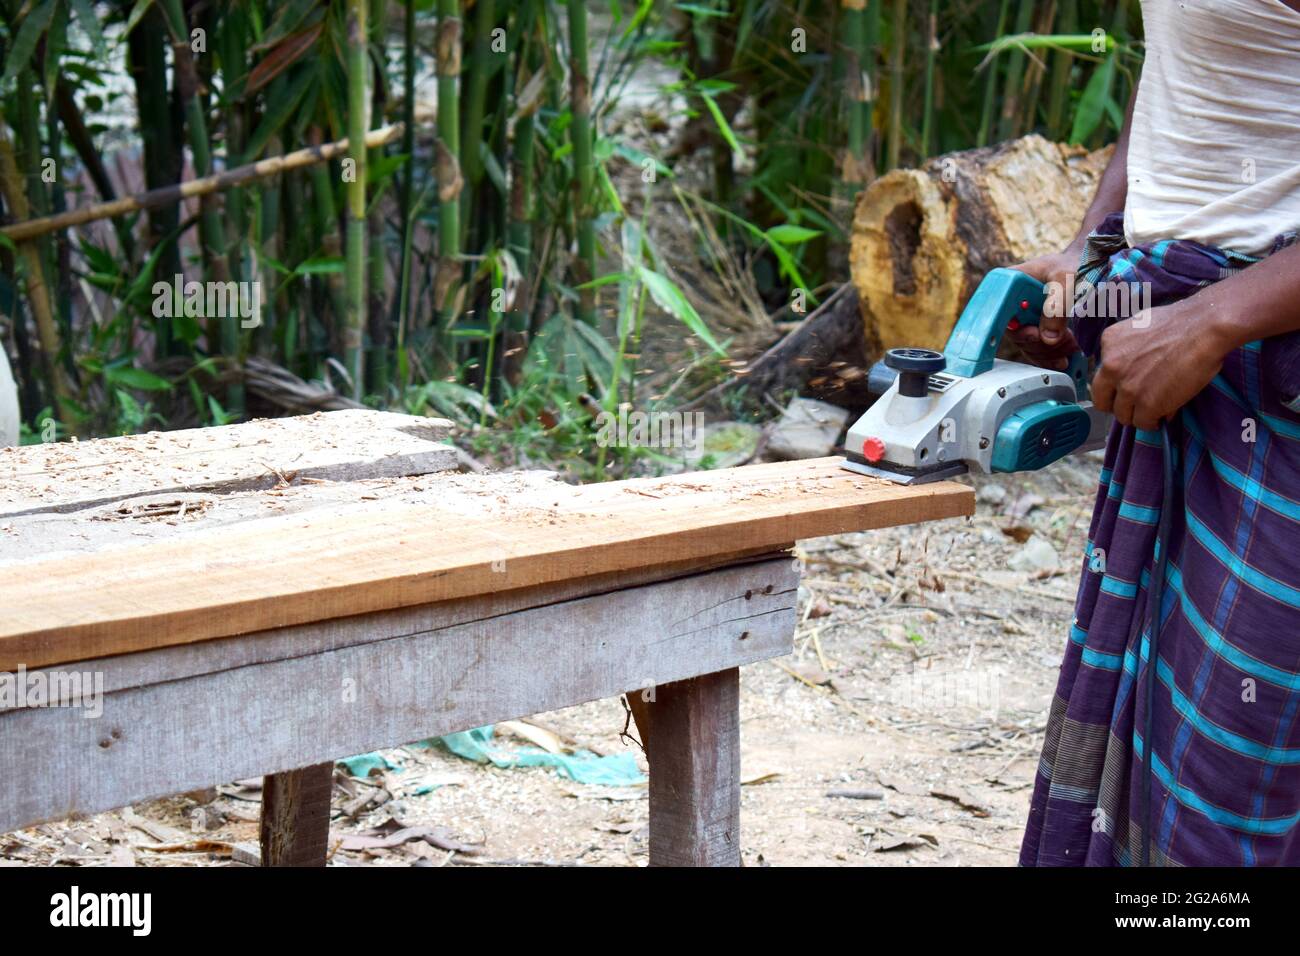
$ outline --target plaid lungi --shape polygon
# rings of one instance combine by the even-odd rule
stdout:
[[[1246,344],[1228,355],[1218,376],[1169,423],[1175,470],[1172,501],[1163,502],[1162,435],[1116,424],[1108,437],[1072,624],[1048,721],[1020,858],[1021,865],[1132,865],[1138,861],[1144,823],[1141,800],[1144,746],[1152,745],[1154,778],[1151,790],[1152,862],[1163,865],[1300,865],[1300,333]],[[1102,315],[1088,284],[1145,282],[1153,307],[1179,300],[1254,263],[1256,259],[1190,242],[1170,240],[1130,249],[1123,240],[1122,216],[1112,215],[1089,237],[1070,325],[1085,352],[1095,357],[1104,328],[1127,315]],[[1159,519],[1163,507],[1173,508],[1158,637],[1152,741],[1146,741],[1148,645],[1146,598]],[[1295,239],[1281,236],[1277,249]]]

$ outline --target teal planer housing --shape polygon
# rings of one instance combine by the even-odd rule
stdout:
[[[961,314],[944,348],[945,374],[971,379],[992,369],[998,346],[1013,321],[1020,327],[1040,324],[1046,301],[1046,287],[1035,278],[1018,270],[1000,267],[987,274]],[[1045,400],[1026,405],[1007,416],[995,434],[992,456],[992,471],[1006,473],[1040,469],[1077,449],[1088,439],[1091,422],[1086,410],[1076,404]],[[1089,399],[1086,357],[1078,350],[1070,358],[1067,370],[1074,382],[1079,402]]]

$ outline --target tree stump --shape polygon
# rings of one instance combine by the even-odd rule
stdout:
[[[1083,148],[1051,143],[1035,134],[994,146],[936,157],[917,169],[894,170],[861,192],[854,214],[850,255],[851,276],[859,292],[867,337],[886,348],[906,345],[942,349],[959,313],[987,271],[1062,248],[1075,236],[1113,147],[1090,153]]]

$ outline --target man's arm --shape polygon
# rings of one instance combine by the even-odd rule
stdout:
[[[1091,386],[1095,406],[1104,411],[1112,411],[1119,422],[1150,430],[1171,416],[1210,383],[1231,351],[1249,342],[1300,330],[1300,246],[1289,247],[1229,278],[1209,286],[1187,298],[1111,326],[1101,336],[1102,363]]]
[[[1127,157],[1136,89],[1128,102],[1124,123],[1112,156],[1101,176],[1096,193],[1082,221],[1076,236],[1064,250],[1032,259],[1015,267],[1033,276],[1043,283],[1057,283],[1056,288],[1062,290],[1071,288],[1070,279],[1075,275],[1088,235],[1110,214],[1124,210],[1127,193]],[[1069,355],[1078,349],[1067,323],[1070,302],[1049,300],[1039,326],[1025,326],[1011,334],[1012,340],[1018,344],[1030,360],[1043,367],[1062,369],[1067,368]]]

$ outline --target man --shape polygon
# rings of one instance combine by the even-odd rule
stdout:
[[[1092,384],[1096,405],[1114,413],[1071,631],[1055,694],[1020,858],[1022,865],[1300,865],[1300,0],[1141,0],[1148,55],[1113,157],[1078,237],[1068,249],[1019,267],[1044,282],[1079,280],[1139,283],[1151,306],[1131,315],[1098,315],[1103,300],[1082,281],[1068,323],[1060,313],[1017,335],[1024,350],[1042,366],[1064,367],[1064,356],[1079,347],[1102,362]]]

